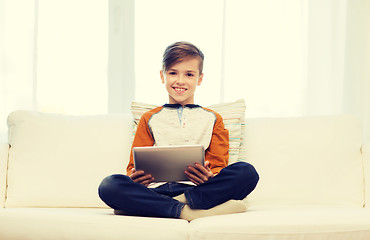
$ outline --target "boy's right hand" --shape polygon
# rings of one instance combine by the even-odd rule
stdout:
[[[134,169],[132,169],[132,174],[129,176],[134,182],[139,183],[143,185],[148,186],[152,181],[153,183],[154,179],[151,174],[144,174],[146,173],[142,170],[137,171]]]

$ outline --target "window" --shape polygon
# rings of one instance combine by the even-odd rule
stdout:
[[[367,136],[369,136],[369,110],[368,91],[369,79],[366,65],[369,53],[365,51],[368,37],[369,4],[364,1],[354,2],[343,0],[334,1],[284,0],[129,0],[92,1],[86,0],[0,0],[0,138],[4,139],[7,130],[6,117],[14,110],[23,109],[71,114],[92,114],[112,112],[128,112],[131,99],[160,105],[168,101],[167,93],[159,78],[163,51],[168,45],[177,41],[189,41],[201,48],[205,55],[203,84],[197,89],[195,101],[203,106],[243,98],[247,101],[247,117],[281,117],[346,113],[354,114],[362,118]]]
[[[63,1],[55,0],[39,0],[38,5],[37,36],[37,45],[36,49],[37,53],[37,102],[38,110],[46,112],[54,112],[72,114],[86,114],[107,113],[107,80],[108,36],[108,5],[106,1],[72,0]]]
[[[289,0],[278,1],[274,0],[251,1],[237,0],[227,1],[226,10],[225,29],[226,33],[225,56],[225,80],[224,87],[225,101],[232,101],[239,98],[245,98],[248,110],[248,116],[253,117],[276,116],[292,116],[303,115],[304,107],[306,77],[305,76],[305,19],[303,1]]]
[[[10,112],[20,109],[70,114],[88,114],[107,113],[108,105],[107,95],[108,35],[108,1],[70,0],[37,0],[33,1],[13,0],[0,0],[0,116],[0,141],[6,141],[7,129],[6,119]]]

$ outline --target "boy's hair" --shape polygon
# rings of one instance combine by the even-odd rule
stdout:
[[[202,74],[203,68],[204,55],[203,54],[201,50],[194,45],[188,42],[180,41],[182,42],[177,42],[172,44],[167,47],[163,55],[162,68],[165,73],[169,68],[175,64],[183,61],[184,60],[189,57],[198,57],[200,61],[199,64],[199,73]]]

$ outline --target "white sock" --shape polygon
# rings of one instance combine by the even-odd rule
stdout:
[[[196,209],[192,209],[187,205],[184,206],[180,215],[180,218],[190,221],[197,218],[210,216],[227,214],[238,213],[246,212],[247,208],[243,201],[239,200],[229,200],[229,201],[214,207],[206,210]]]

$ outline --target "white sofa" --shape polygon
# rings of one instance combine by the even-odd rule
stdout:
[[[65,116],[24,111],[18,111],[11,114],[8,120],[9,126],[9,143],[0,144],[0,200],[3,207],[0,211],[0,240],[100,239],[157,239],[162,240],[185,239],[196,240],[200,239],[289,240],[370,240],[370,144],[362,144],[361,127],[356,118],[344,115],[297,118],[246,119],[246,130],[243,142],[247,151],[246,159],[255,166],[260,176],[260,181],[256,189],[246,200],[248,207],[247,213],[200,218],[189,223],[185,220],[124,216],[117,216],[99,200],[96,188],[105,176],[115,173],[123,173],[128,159],[132,135],[132,121],[130,115],[78,116]]]

